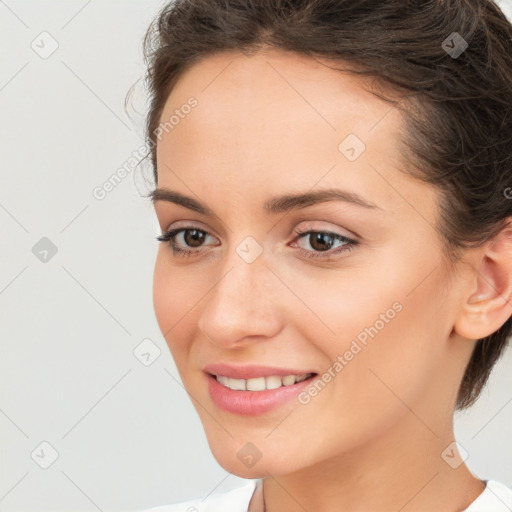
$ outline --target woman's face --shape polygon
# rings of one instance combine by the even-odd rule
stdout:
[[[407,439],[408,444],[427,443],[444,434],[460,380],[472,346],[452,331],[459,301],[457,279],[448,280],[437,230],[437,197],[433,189],[398,170],[404,164],[397,139],[403,126],[400,112],[364,90],[356,79],[305,57],[273,51],[248,57],[236,52],[212,56],[190,68],[179,80],[167,102],[160,122],[170,121],[157,146],[158,187],[191,198],[187,204],[176,204],[170,194],[155,195],[155,208],[162,231],[188,227],[173,237],[176,247],[192,254],[174,253],[168,241],[160,244],[154,275],[154,303],[157,319],[187,390],[202,421],[213,454],[225,469],[247,478],[288,473],[331,459],[347,457],[367,447]],[[232,391],[209,374],[231,375],[233,386],[256,386],[283,382],[260,377],[315,373],[313,379],[267,391]],[[342,193],[328,200],[314,194],[334,188]],[[301,202],[279,198],[304,194],[313,196]]]

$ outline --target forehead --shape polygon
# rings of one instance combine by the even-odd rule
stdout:
[[[234,194],[244,195],[265,185],[267,192],[276,194],[284,188],[310,188],[321,179],[321,186],[341,185],[356,186],[363,193],[375,179],[375,172],[369,166],[371,162],[396,168],[401,164],[396,137],[402,127],[403,120],[398,111],[366,90],[361,79],[341,70],[342,64],[329,64],[295,53],[268,50],[249,56],[236,52],[227,52],[210,56],[195,64],[180,77],[166,103],[160,121],[165,124],[193,96],[198,106],[181,115],[179,122],[163,135],[157,146],[157,165],[160,184],[177,183],[175,174],[168,169],[187,175],[187,181],[210,195],[214,192],[225,193],[226,187]],[[351,162],[342,151],[345,139],[356,143],[361,156]],[[393,193],[386,191],[390,199]]]
[[[265,120],[268,124],[287,123],[291,125],[293,121],[312,121],[320,132],[341,131],[346,128],[360,129],[361,135],[372,128],[390,108],[389,104],[382,101],[366,90],[370,82],[365,82],[363,77],[350,74],[343,63],[329,63],[293,52],[286,52],[268,49],[250,56],[237,52],[223,52],[206,57],[184,72],[179,78],[168,99],[161,116],[161,121],[165,122],[177,107],[185,103],[191,95],[199,100],[201,117],[205,122],[215,120],[218,126],[225,128],[227,123],[232,126],[237,121],[256,128]],[[249,119],[243,116],[249,113],[253,116]]]

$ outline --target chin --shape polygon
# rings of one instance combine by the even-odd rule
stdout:
[[[228,457],[224,456],[219,458],[214,456],[221,467],[227,471],[241,478],[248,479],[255,479],[264,478],[270,476],[277,476],[290,473],[290,469],[276,466],[276,464],[269,461],[263,461],[263,459],[259,460],[253,467],[247,467],[235,456]]]
[[[264,478],[270,475],[277,476],[284,474],[288,474],[299,468],[290,467],[290,461],[294,460],[293,454],[283,450],[284,446],[272,446],[269,444],[244,442],[240,439],[230,438],[228,439],[224,436],[223,442],[213,439],[208,439],[210,449],[214,457],[220,466],[227,471],[241,478],[252,479]]]

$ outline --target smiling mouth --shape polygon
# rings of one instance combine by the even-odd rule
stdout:
[[[223,386],[232,390],[239,391],[261,391],[277,389],[281,387],[285,387],[292,386],[297,383],[310,379],[317,375],[316,373],[307,373],[305,374],[297,375],[275,376],[258,377],[249,379],[243,379],[231,378],[226,376],[210,374]]]

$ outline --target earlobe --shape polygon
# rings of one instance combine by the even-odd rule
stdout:
[[[503,229],[483,246],[473,251],[471,257],[467,262],[470,269],[468,275],[471,282],[463,301],[461,310],[453,329],[460,335],[466,338],[475,340],[484,338],[497,331],[512,315],[512,225],[510,221]]]

